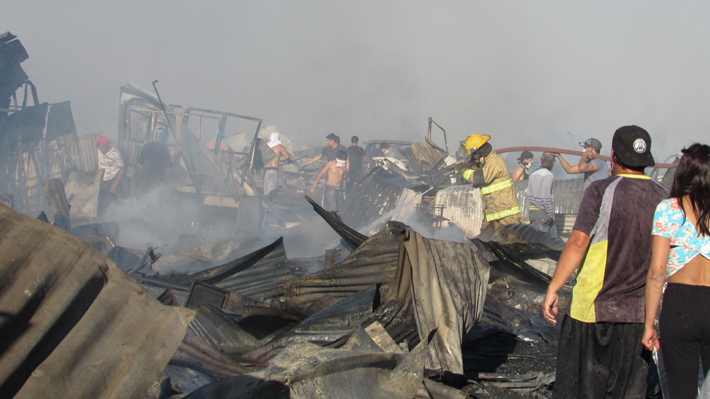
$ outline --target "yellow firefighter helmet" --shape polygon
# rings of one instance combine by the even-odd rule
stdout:
[[[476,151],[482,146],[490,139],[490,135],[481,135],[475,134],[467,137],[465,140],[461,141],[461,145],[466,149],[467,155]]]

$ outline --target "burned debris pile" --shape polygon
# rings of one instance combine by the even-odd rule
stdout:
[[[399,143],[396,150],[379,159],[335,212],[320,207],[321,185],[313,196],[305,195],[319,170],[300,168],[314,151],[297,149],[285,134],[279,139],[292,156],[290,164],[280,164],[277,193],[265,196],[262,171],[275,157],[267,142],[277,128],[263,125],[260,118],[170,103],[132,83],[120,88],[117,146],[125,162],[126,191],[108,206],[99,199],[104,170],[97,168],[96,136],[78,137],[68,103],[42,104],[19,66],[28,56],[10,33],[0,36],[0,76],[0,175],[0,270],[1,392],[7,397],[224,398],[290,397],[453,398],[551,396],[558,330],[542,321],[540,305],[563,243],[526,225],[494,226],[482,230],[481,191],[458,183],[452,165],[457,161],[427,137],[416,143]],[[165,131],[170,153],[181,152],[182,161],[169,169],[164,182],[156,183],[140,160],[141,151]],[[18,104],[14,92],[24,84],[35,105]],[[567,290],[560,297],[563,304],[570,298]]]
[[[516,273],[503,269],[499,261],[487,262],[493,256],[489,244],[481,242],[458,243],[425,238],[407,226],[395,223],[366,241],[339,263],[320,272],[298,277],[278,273],[279,268],[290,269],[280,241],[242,258],[196,274],[144,277],[140,271],[132,274],[143,286],[127,284],[125,292],[113,294],[114,309],[129,314],[107,325],[107,304],[96,300],[109,291],[112,279],[134,280],[103,255],[72,235],[3,207],[2,247],[4,259],[13,259],[18,235],[32,235],[38,238],[32,245],[45,251],[5,264],[3,275],[13,282],[2,291],[3,305],[16,302],[14,295],[24,292],[34,308],[22,311],[3,308],[4,314],[18,314],[2,323],[16,335],[8,347],[20,350],[14,341],[38,340],[37,359],[24,360],[34,371],[46,367],[44,358],[62,354],[54,348],[71,345],[74,333],[94,331],[90,337],[82,335],[82,344],[98,345],[103,335],[112,332],[101,348],[64,359],[88,366],[116,346],[124,348],[131,335],[121,336],[122,329],[160,328],[154,317],[137,317],[147,305],[131,305],[125,295],[137,295],[164,313],[170,308],[185,316],[181,329],[169,331],[177,347],[154,346],[170,360],[168,368],[152,362],[152,397],[164,397],[176,393],[190,393],[189,397],[210,398],[218,392],[234,397],[258,397],[265,392],[283,397],[332,397],[312,394],[318,386],[331,393],[344,389],[370,397],[462,397],[475,394],[477,385],[498,384],[492,376],[472,366],[477,362],[490,369],[491,361],[480,362],[483,356],[514,368],[506,350],[537,340],[546,344],[543,356],[554,360],[554,334],[536,324],[538,303],[544,295],[544,281],[528,267],[508,264]],[[74,294],[85,308],[77,312],[54,314],[54,322],[63,324],[66,333],[56,337],[54,346],[46,347],[18,322],[33,326],[41,321],[39,307],[57,306],[52,298],[64,291],[59,284],[73,283],[75,273],[87,274],[86,267],[93,268],[102,275],[94,289],[75,288]],[[41,262],[42,253],[61,252],[72,256],[81,247],[87,262],[60,262],[66,269],[60,278],[52,262]],[[27,293],[27,280],[13,277],[20,270],[35,270],[35,275],[57,280],[36,292]],[[480,339],[489,340],[507,338],[506,346],[466,353]],[[32,378],[9,375],[5,381],[22,389],[37,389]],[[117,398],[128,388],[109,388],[84,377],[81,389],[111,389]],[[136,366],[134,358],[122,358],[109,365],[116,368]],[[350,386],[355,378],[378,375],[364,386]],[[170,287],[157,296],[168,308],[146,295],[160,287]],[[525,356],[541,358],[536,345],[528,345]],[[188,293],[184,305],[195,310],[182,308],[178,291]],[[463,392],[452,381],[452,375],[465,382]],[[0,361],[11,362],[14,351],[6,351]],[[79,387],[67,386],[67,395],[82,392]],[[139,318],[142,328],[127,322]],[[432,396],[434,392],[449,392],[444,396]],[[145,382],[130,389],[147,388]],[[150,339],[162,339],[156,331]],[[53,244],[57,240],[72,244]]]

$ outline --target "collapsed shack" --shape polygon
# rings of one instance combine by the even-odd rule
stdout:
[[[96,164],[86,164],[81,157],[83,143],[78,137],[69,101],[52,104],[40,103],[37,90],[19,64],[29,57],[17,37],[7,32],[0,36],[0,202],[23,213],[37,215],[49,208],[41,184],[57,177],[66,183],[70,170],[86,171],[96,169]],[[19,104],[16,91],[24,86],[24,97]],[[31,97],[32,105],[27,104]],[[90,145],[95,149],[95,144]]]
[[[182,147],[188,181],[175,181],[176,189],[184,195],[195,194],[201,195],[205,204],[215,204],[219,206],[234,206],[227,199],[246,194],[250,187],[244,180],[242,167],[247,154],[242,147],[234,150],[227,143],[232,137],[237,135],[236,128],[243,128],[236,120],[248,121],[255,124],[254,137],[258,132],[263,121],[259,118],[244,116],[229,112],[208,110],[200,108],[164,103],[156,96],[133,84],[120,87],[118,149],[126,155],[127,178],[141,180],[137,162],[142,146],[154,140],[157,129],[162,126],[172,133],[169,144]],[[205,145],[207,138],[214,140]]]

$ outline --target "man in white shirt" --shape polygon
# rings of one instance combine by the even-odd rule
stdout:
[[[100,196],[104,198],[99,200],[101,203],[106,204],[117,199],[117,195],[119,191],[120,183],[124,173],[124,164],[121,155],[112,145],[112,141],[105,136],[100,136],[97,140],[98,154],[97,152],[98,169],[103,169],[104,173],[100,188]]]

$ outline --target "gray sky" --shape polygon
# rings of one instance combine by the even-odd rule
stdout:
[[[698,1],[673,2],[663,1],[463,1],[459,2],[365,1],[145,1],[21,0],[2,5],[0,31],[10,31],[21,40],[31,57],[21,65],[38,88],[41,102],[70,101],[80,133],[102,133],[115,137],[120,86],[130,81],[152,91],[151,82],[157,78],[161,97],[167,102],[226,111],[263,118],[265,125],[275,125],[295,142],[320,146],[328,132],[338,133],[345,142],[354,133],[362,139],[422,139],[429,115],[447,130],[451,150],[468,134],[491,134],[494,147],[525,145],[571,147],[571,136],[577,142],[596,135],[602,142],[607,156],[615,128],[634,123],[650,131],[657,161],[695,141],[708,143],[710,75],[707,70],[710,59],[710,3]]]

